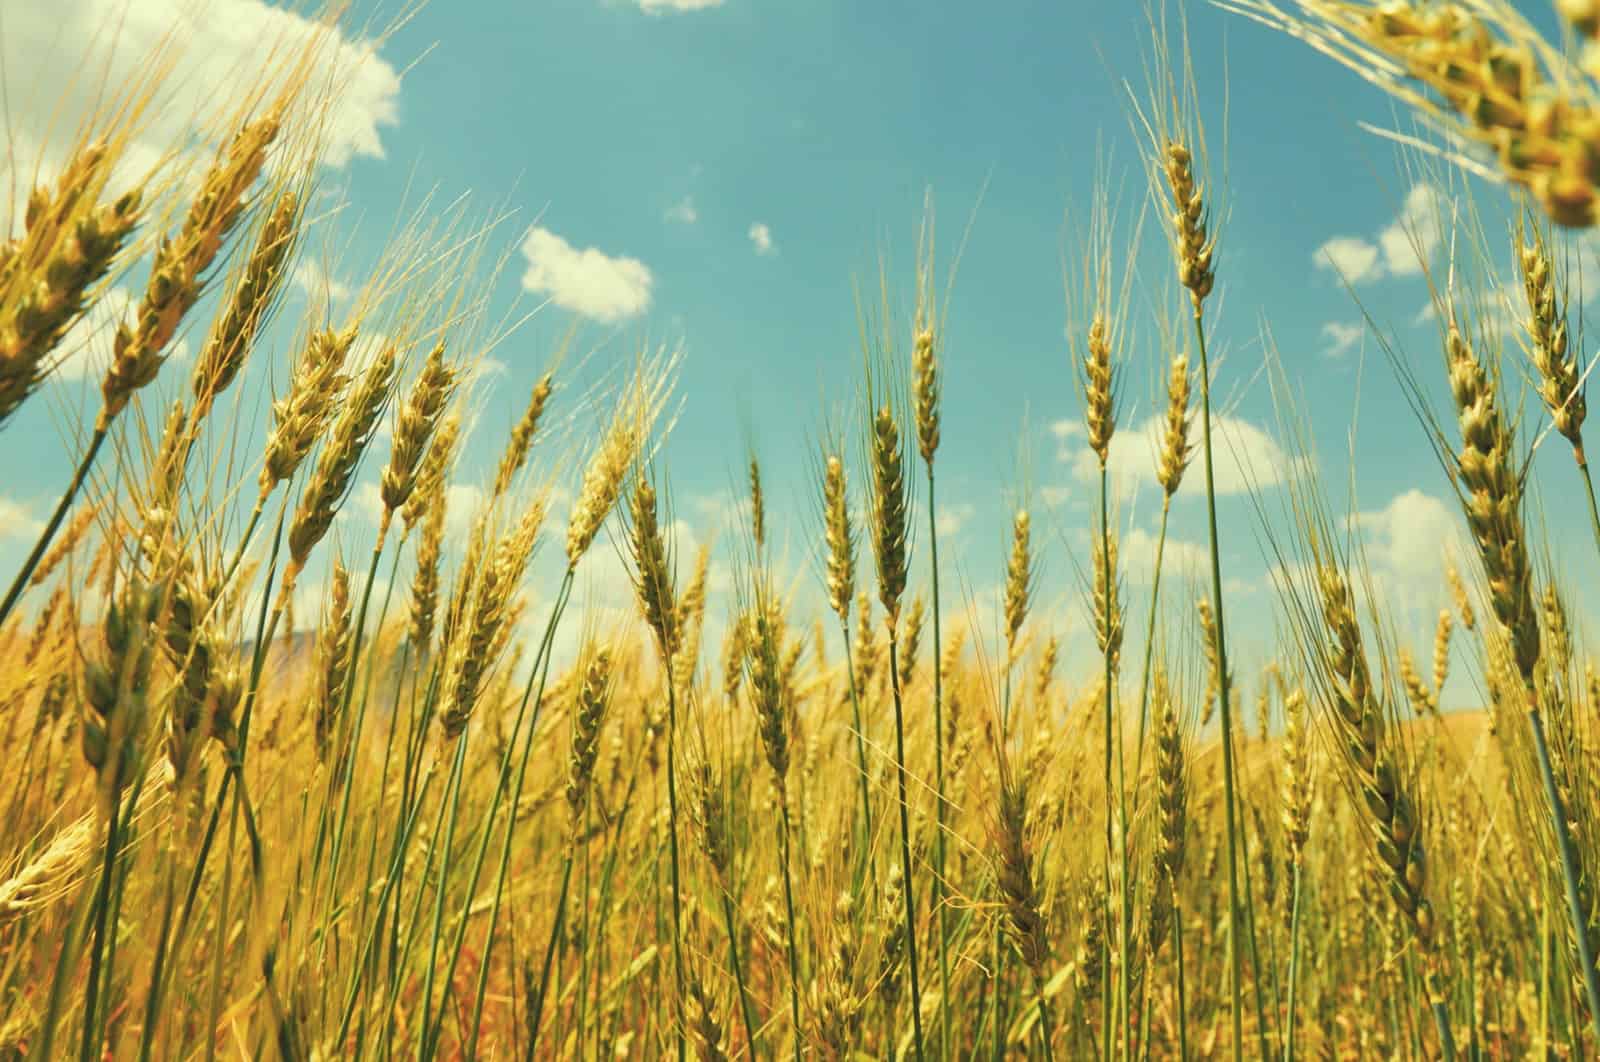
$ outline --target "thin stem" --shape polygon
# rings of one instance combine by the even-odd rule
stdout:
[[[995,928],[993,941],[995,994],[994,1003],[991,1056],[992,1062],[1003,1062],[1005,1041],[1006,1005],[1004,973],[1006,956],[1004,932],[1002,926],[997,923]]]
[[[431,842],[424,850],[425,857],[420,872],[420,880],[414,895],[406,923],[408,927],[404,943],[391,958],[391,984],[383,1012],[391,1025],[396,1004],[403,985],[399,974],[410,954],[423,922],[421,915],[426,891],[425,886],[440,848]],[[449,791],[441,794],[433,826],[427,836],[431,838],[438,836],[449,804]],[[397,1038],[392,1031],[381,1040],[384,1053],[388,1053]],[[395,895],[396,908],[395,925],[399,924],[398,906],[401,898],[397,889]],[[431,764],[424,782],[431,780],[433,769]],[[396,868],[403,866],[403,849]],[[440,875],[447,872],[441,867]],[[451,978],[446,976],[447,985]]]
[[[1268,1056],[1268,1029],[1263,996],[1263,976],[1255,927],[1254,894],[1250,866],[1247,860],[1243,869],[1243,891],[1245,899],[1242,905],[1248,937],[1253,996],[1257,1020],[1257,1029],[1260,1055],[1264,1058]],[[1224,747],[1233,746],[1233,735],[1232,731],[1224,736]],[[1243,816],[1243,796],[1240,792],[1238,813]]]
[[[860,705],[858,686],[853,660],[853,652],[848,624],[848,612],[841,619],[841,627],[847,663],[847,675],[850,691],[853,722],[857,755],[863,822],[863,851],[870,843],[872,833],[869,779],[865,747],[864,728]]]
[[[991,1045],[992,1062],[1003,1062],[1005,1045],[1006,1000],[1004,990],[1005,961],[1007,956],[1003,926],[996,921],[993,940],[995,1003]],[[1012,699],[1012,684],[1016,654],[1015,635],[1008,631],[1002,682],[1000,739],[1002,743],[1009,742]]]
[[[683,1033],[682,1006],[684,987],[682,958],[681,897],[678,834],[678,813],[675,774],[676,758],[676,701],[674,684],[671,680],[671,661],[663,652],[663,669],[668,678],[666,682],[668,698],[667,761],[667,777],[669,812],[668,825],[672,897],[674,971],[675,977],[675,1010],[678,1016],[677,1051],[679,1062],[684,1062],[686,1055],[686,1041]],[[787,845],[787,818],[785,828]]]
[[[1040,973],[1035,971],[1035,979],[1037,998],[1036,1002],[1040,1021],[1040,1039],[1046,1062],[1053,1062],[1054,1057],[1052,1043],[1054,1033],[1053,1022],[1045,992],[1045,982]]]
[[[1136,753],[1134,777],[1137,783],[1142,774],[1142,756],[1146,741],[1148,723],[1150,686],[1153,666],[1153,646],[1163,567],[1165,542],[1167,537],[1171,499],[1171,495],[1164,495],[1159,528],[1152,582],[1151,600],[1146,632],[1142,667],[1138,737]]]
[[[738,950],[734,911],[730,895],[726,890],[722,890],[722,907],[728,936],[730,960],[738,988],[741,1014],[745,1029],[748,1054],[751,1059],[756,1059],[754,1043],[755,1023],[753,1018],[752,1007]]]
[[[520,801],[550,665],[551,649],[560,618],[569,599],[575,576],[575,567],[569,566],[559,589],[524,691],[499,773],[499,780],[485,820],[483,837],[475,862],[469,897],[475,892],[477,877],[487,850],[495,816],[503,796],[516,740],[520,733],[523,743],[520,758],[510,790],[510,806],[497,870],[495,890],[481,959],[472,1020],[466,1038],[466,1058],[475,1059],[491,964],[490,960],[510,862],[517,806]],[[526,729],[522,731],[522,723],[531,698],[534,707]],[[460,953],[460,936],[453,951],[451,973],[445,982],[452,980],[455,958]]]
[[[234,851],[236,843],[240,804],[236,791],[231,803],[224,873],[213,950],[209,990],[208,1018],[206,1028],[206,1062],[214,1062],[216,1049],[216,1036],[221,1007],[222,974],[230,913],[230,903],[232,894]]]
[[[356,758],[368,700],[364,691],[353,725],[348,728],[329,776],[329,785],[340,789],[340,810],[331,841],[326,881],[330,890],[337,887],[338,873],[342,859],[343,840],[349,813]],[[347,667],[338,718],[342,720],[347,718],[353,698],[369,603],[384,545],[381,534],[372,551],[365,585],[355,623],[349,662]],[[313,861],[313,874],[317,862]]]
[[[1179,1058],[1185,1062],[1189,1056],[1187,1038],[1187,1030],[1182,910],[1178,902],[1176,881],[1169,884],[1172,896],[1175,974],[1177,1001],[1177,1021],[1179,1044]]]
[[[793,1052],[796,1062],[800,1062],[802,1031],[799,1002],[798,933],[795,918],[792,885],[791,850],[791,830],[789,804],[786,793],[779,792],[782,815],[781,828],[781,849],[788,930],[788,957],[790,976],[790,995],[793,1030]]]
[[[148,990],[139,1053],[139,1062],[150,1062],[152,1045],[162,1025],[160,1005],[164,978],[164,969],[169,943],[174,901],[174,866],[170,843],[163,854],[163,900],[157,947],[153,961],[150,986]]]
[[[933,702],[934,724],[936,826],[934,855],[935,865],[932,900],[938,937],[940,976],[940,1058],[947,1060],[950,1056],[950,1040],[948,930],[948,909],[944,898],[946,866],[946,821],[944,760],[943,756],[944,730],[942,711],[942,667],[943,647],[940,609],[938,547],[934,471],[933,462],[930,458],[926,463],[928,492],[927,512],[930,549],[934,695]]]
[[[398,895],[399,872],[403,857],[405,840],[409,838],[421,816],[425,796],[434,776],[431,765],[429,772],[422,780],[420,794],[407,815],[402,808],[402,817],[394,855],[377,903],[381,915],[366,935],[366,940],[359,958],[359,965],[366,966],[372,960],[377,942],[382,933],[383,923],[381,913],[387,905],[391,894]],[[345,1005],[336,1043],[342,1043],[346,1041],[359,994],[359,980],[354,980]]]
[[[1566,897],[1574,932],[1573,937],[1584,982],[1591,1020],[1596,1036],[1600,1041],[1600,981],[1589,945],[1587,913],[1580,897],[1578,884],[1580,872],[1576,850],[1554,776],[1540,710],[1530,687],[1528,694],[1530,706],[1527,714],[1534,741],[1539,767],[1554,823],[1561,859]]]
[[[1447,1009],[1443,1000],[1436,998],[1431,1001],[1431,1007],[1440,1041],[1441,1056],[1442,1062],[1454,1062],[1456,1051]]]
[[[921,1014],[921,998],[910,838],[909,807],[902,704],[897,651],[897,634],[891,622],[889,633],[890,675],[895,714],[898,795],[901,824],[901,849],[906,915],[906,930],[911,986],[915,1057],[921,1062],[925,1056]]]
[[[544,956],[540,979],[529,1020],[530,1038],[526,1058],[530,1060],[535,1059],[541,1018],[544,1007],[556,946],[561,933],[574,859],[574,847],[570,843],[563,857],[563,871],[554,919]]]
[[[1301,912],[1303,872],[1297,862],[1294,868],[1291,912],[1287,998],[1284,1057],[1286,1062],[1294,1062],[1294,1038],[1296,1019],[1296,996],[1299,950],[1299,935]]]
[[[1145,636],[1141,674],[1140,697],[1134,778],[1136,787],[1142,778],[1142,758],[1147,736],[1156,616],[1159,609],[1159,605],[1165,546],[1169,524],[1171,493],[1164,493],[1155,557],[1150,605]],[[1141,988],[1141,1055],[1148,1055],[1149,999],[1149,979],[1146,978]],[[1124,850],[1123,876],[1126,884],[1129,874],[1126,839],[1127,825],[1126,800],[1124,796],[1123,806]],[[1126,913],[1128,900],[1125,887],[1123,900]]]
[[[46,552],[83,484],[107,435],[107,427],[96,427],[85,453],[34,546],[0,604],[0,627],[3,625],[28,587],[31,577]]]
[[[459,811],[462,777],[470,728],[464,730],[457,736],[450,774],[445,787],[445,800],[450,809],[446,818],[440,875],[436,886],[434,919],[425,974],[421,1013],[421,1059],[431,1058],[439,1031],[439,1027],[430,1022],[433,990],[437,968],[437,960],[442,933],[447,892],[447,880]],[[438,1025],[442,1026],[445,1007],[441,999]],[[444,991],[448,994],[450,985],[447,980]]]
[[[106,944],[108,914],[110,907],[110,893],[118,849],[120,812],[122,805],[119,791],[113,794],[107,821],[102,863],[94,907],[89,971],[85,991],[83,1036],[80,1054],[81,1062],[90,1062],[101,1053],[97,1035],[98,993]]]
[[[387,792],[404,683],[403,679],[411,662],[411,644],[409,638],[402,646],[398,674],[403,677],[397,682],[390,714],[377,792],[381,795]],[[376,859],[382,827],[382,820],[375,820],[371,832],[363,881],[371,882],[375,880]],[[354,925],[359,928],[366,925],[370,891],[363,888]],[[357,979],[364,982],[373,972],[364,962],[357,972]],[[397,833],[405,818],[405,805],[402,799],[396,824]],[[393,583],[399,559],[398,550],[389,580]],[[377,910],[376,917],[380,923],[384,917],[381,904]]]
[[[1231,1029],[1230,1052],[1234,1062],[1242,1060],[1243,1035],[1240,960],[1238,943],[1240,924],[1234,758],[1231,737],[1231,679],[1227,662],[1220,553],[1217,519],[1211,415],[1211,385],[1201,303],[1195,299],[1193,320],[1201,362],[1201,382],[1203,445],[1213,606],[1217,642],[1219,705],[1223,735],[1223,776],[1228,858],[1228,951]]]
[[[228,785],[230,778],[235,783],[232,795],[223,877],[212,957],[205,1060],[213,1062],[216,1052],[216,1030],[220,1012],[222,971],[231,896],[237,830],[242,802],[243,762],[266,655],[282,612],[281,607],[269,609],[287,508],[280,506],[256,627],[250,682],[246,692],[238,729],[237,744],[219,791],[217,813],[229,794]],[[194,869],[188,903],[194,900],[209,851],[211,832],[209,828],[207,840]],[[187,923],[189,912],[187,904],[181,930]],[[212,827],[218,822],[214,814]]]
[[[1113,574],[1110,551],[1108,470],[1103,460],[1100,467],[1100,548],[1103,561],[1101,591],[1105,615],[1099,620],[1105,627],[1100,633],[1103,644],[1104,783],[1105,791],[1105,858],[1104,869],[1107,921],[1111,900],[1111,864],[1117,850],[1114,837],[1113,768],[1113,743],[1115,682],[1111,632],[1113,599],[1112,594]],[[1117,1001],[1119,1010],[1125,1006],[1127,979],[1127,963],[1125,926],[1119,924],[1117,937],[1119,958],[1117,979],[1119,983]],[[1110,1058],[1112,1020],[1103,1022],[1103,1056]],[[1119,904],[1124,920],[1128,912],[1125,894]]]
[[[1591,524],[1591,529],[1594,534],[1597,550],[1600,550],[1600,508],[1597,508],[1596,496],[1586,458],[1580,449],[1577,453],[1578,468],[1584,484]],[[2,622],[4,616],[0,616]]]

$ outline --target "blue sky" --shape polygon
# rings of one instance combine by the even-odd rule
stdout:
[[[802,570],[813,526],[808,441],[816,438],[824,401],[849,401],[862,374],[852,286],[889,261],[891,285],[909,298],[917,229],[929,189],[936,205],[940,276],[972,222],[947,314],[944,443],[937,458],[951,572],[983,609],[1000,577],[1015,489],[1026,482],[1041,516],[1041,615],[1062,635],[1081,622],[1085,527],[1095,496],[1082,475],[1081,411],[1068,353],[1062,261],[1082,254],[1073,234],[1103,177],[1129,222],[1147,196],[1124,78],[1142,100],[1150,38],[1140,3],[680,0],[499,0],[426,5],[367,55],[351,42],[357,90],[335,126],[345,148],[322,182],[353,205],[311,242],[334,250],[333,282],[359,285],[354,265],[380,253],[392,219],[433,186],[442,202],[469,191],[482,215],[504,206],[516,212],[495,234],[510,257],[493,296],[496,306],[548,304],[494,353],[506,368],[485,387],[465,474],[486,478],[508,428],[561,336],[577,321],[580,350],[591,351],[569,394],[645,343],[682,341],[681,411],[663,456],[679,512],[697,538],[740,481],[744,440],[755,442],[790,563]],[[1346,507],[1344,450],[1354,422],[1359,510],[1373,561],[1418,636],[1447,597],[1439,574],[1440,542],[1457,532],[1447,486],[1331,255],[1372,315],[1435,384],[1437,330],[1419,317],[1428,290],[1398,219],[1427,220],[1440,192],[1414,188],[1393,145],[1358,127],[1401,123],[1385,98],[1334,64],[1265,29],[1200,3],[1187,5],[1199,89],[1226,211],[1213,333],[1233,439],[1267,482],[1282,463],[1259,335],[1268,324],[1318,440],[1335,506]],[[1122,365],[1125,468],[1119,500],[1136,617],[1157,504],[1145,442],[1135,437],[1166,365],[1151,305],[1173,306],[1169,263],[1153,217],[1137,254],[1140,282]],[[0,480],[0,563],[12,566],[71,465],[63,431],[86,383],[62,379],[8,426],[8,453],[27,452]],[[194,6],[173,0],[72,0],[60,29],[42,30],[30,0],[0,0],[10,96],[44,56],[100,56],[93,31],[108,11],[131,11],[155,26]],[[1236,638],[1263,645],[1272,623],[1254,507],[1237,492],[1221,508]],[[1561,564],[1594,575],[1568,455],[1552,444],[1541,457],[1546,518]],[[197,50],[239,48],[230,27],[292,18],[252,0],[214,0],[189,28]],[[1179,560],[1204,544],[1203,501],[1186,489],[1173,510]],[[394,6],[361,4],[346,27],[384,26]],[[1472,186],[1485,208],[1504,202],[1503,189]]]

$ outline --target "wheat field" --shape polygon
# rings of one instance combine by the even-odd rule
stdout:
[[[638,339],[587,387],[571,342],[548,351],[515,424],[484,425],[470,414],[487,354],[519,324],[492,313],[488,282],[504,264],[501,220],[431,203],[396,224],[387,254],[343,309],[315,301],[295,320],[281,297],[318,219],[314,182],[327,112],[343,87],[313,76],[323,36],[276,49],[254,89],[213,118],[220,148],[129,159],[168,69],[158,56],[103,100],[32,187],[0,250],[0,427],[50,380],[115,282],[141,294],[116,312],[93,398],[61,432],[76,468],[0,601],[0,1058],[1044,1058],[1585,1058],[1599,1051],[1600,681],[1571,611],[1589,595],[1561,577],[1540,518],[1530,454],[1548,435],[1570,449],[1595,533],[1560,550],[1600,548],[1584,440],[1586,359],[1572,242],[1600,220],[1600,4],[1559,0],[1563,41],[1545,41],[1507,1],[1218,0],[1390,92],[1424,129],[1405,146],[1441,169],[1472,175],[1485,206],[1450,215],[1450,266],[1429,275],[1438,349],[1413,358],[1387,344],[1386,387],[1405,392],[1460,509],[1468,544],[1449,569],[1431,642],[1402,636],[1366,563],[1361,529],[1315,475],[1293,476],[1250,540],[1218,542],[1213,394],[1238,367],[1214,355],[1217,294],[1230,280],[1222,163],[1197,116],[1207,94],[1175,21],[1148,18],[1154,75],[1128,100],[1150,219],[1167,237],[1131,292],[1129,218],[1103,197],[1068,254],[1069,356],[1052,387],[1075,394],[1099,481],[1081,555],[1065,556],[1027,499],[1006,515],[1010,549],[991,559],[1002,593],[980,607],[940,561],[939,455],[964,441],[943,431],[947,286],[929,215],[909,276],[885,269],[838,313],[859,319],[860,374],[836,381],[807,446],[812,521],[771,527],[760,459],[747,447],[737,525],[718,545],[683,550],[663,443],[680,418],[682,350]],[[1153,477],[1161,503],[1153,585],[1131,592],[1110,454],[1134,371],[1164,381]],[[1270,561],[1278,642],[1237,647],[1225,560],[1245,548]],[[1171,500],[1185,484],[1208,501],[1209,559],[1199,582],[1162,578]],[[1040,621],[1035,598],[1043,563],[1081,572],[1079,646]],[[602,550],[621,554],[634,595],[630,616],[586,609],[577,587]],[[1312,460],[1293,379],[1265,342],[1286,451]],[[248,361],[276,356],[273,393],[258,423],[235,385]],[[378,475],[376,534],[343,519],[362,468]],[[1489,257],[1491,195],[1508,206],[1513,271]],[[467,431],[498,433],[493,467],[459,461]],[[1163,344],[1127,341],[1155,306]],[[732,613],[713,616],[707,586],[731,586]],[[810,543],[799,576],[778,540]],[[1441,706],[1447,680],[1477,701]]]

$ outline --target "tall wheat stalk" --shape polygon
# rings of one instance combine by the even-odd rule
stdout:
[[[1227,840],[1228,884],[1228,963],[1230,974],[1231,1055],[1236,1061],[1242,1058],[1242,989],[1239,948],[1241,931],[1238,871],[1239,826],[1236,820],[1236,774],[1231,697],[1232,677],[1228,664],[1223,601],[1223,583],[1217,515],[1210,365],[1206,339],[1204,303],[1214,286],[1213,259],[1217,237],[1208,231],[1210,214],[1203,192],[1194,175],[1190,150],[1184,143],[1174,140],[1163,145],[1162,171],[1173,202],[1173,235],[1180,283],[1188,290],[1195,338],[1200,357],[1201,421],[1202,450],[1205,475],[1212,614],[1216,632],[1218,704],[1222,737],[1224,799]]]

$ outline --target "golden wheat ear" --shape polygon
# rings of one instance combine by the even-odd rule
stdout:
[[[217,398],[236,379],[255,346],[256,339],[288,277],[288,267],[299,239],[303,201],[298,187],[282,187],[257,232],[256,241],[195,364],[190,383],[196,405],[196,419],[203,419]]]
[[[37,188],[29,198],[22,236],[0,244],[0,424],[4,423],[59,362],[55,349],[96,298],[96,285],[107,275],[141,216],[141,190],[135,189],[108,203],[99,203],[116,153],[105,140],[80,145],[59,176],[53,189]]]
[[[526,407],[511,433],[496,474],[492,492],[493,497],[503,496],[510,487],[526,461],[553,390],[553,375],[547,372],[535,384]]]
[[[144,296],[132,321],[119,325],[114,339],[112,362],[101,384],[103,404],[96,427],[104,431],[126,406],[135,393],[153,381],[167,356],[167,349],[182,320],[199,299],[209,269],[247,205],[246,195],[262,170],[268,148],[279,133],[280,123],[274,114],[245,124],[204,177],[178,232],[159,244]]]

